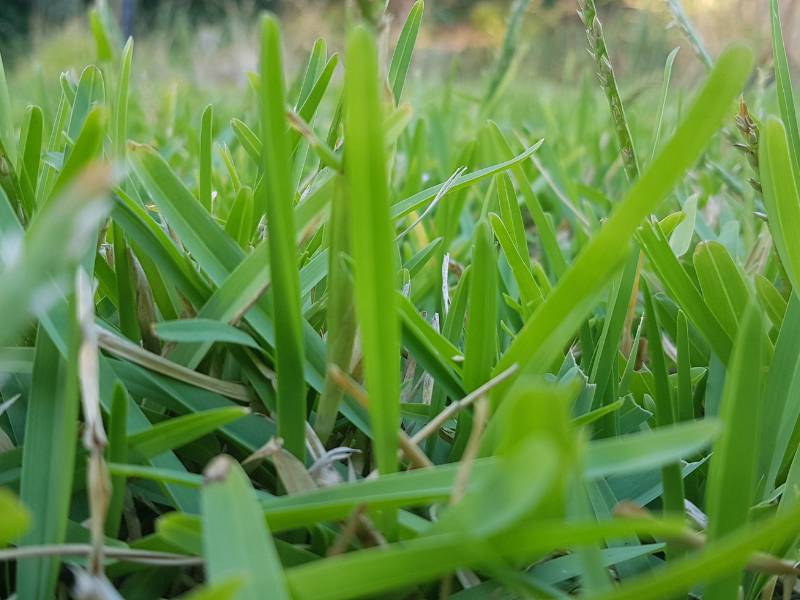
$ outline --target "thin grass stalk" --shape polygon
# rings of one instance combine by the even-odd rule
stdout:
[[[626,118],[623,104],[619,92],[612,64],[610,60],[601,22],[598,17],[595,0],[578,0],[578,14],[585,27],[590,54],[595,62],[597,76],[608,102],[619,146],[624,169],[629,182],[635,181],[639,176],[639,166],[629,126]]]

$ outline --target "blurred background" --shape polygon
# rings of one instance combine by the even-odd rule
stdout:
[[[255,17],[264,9],[277,11],[282,19],[288,71],[296,74],[316,37],[325,37],[331,50],[340,50],[355,0],[100,0],[122,37],[132,32],[136,42],[134,78],[144,100],[140,111],[168,110],[174,90],[181,89],[178,101],[188,95],[221,105],[222,114],[236,114],[247,101],[247,73],[256,69]],[[95,50],[86,11],[99,0],[0,0],[0,50],[8,72],[16,111],[33,101],[47,106],[53,96],[46,89],[58,86],[59,74],[65,71],[76,77],[83,65],[94,60]],[[512,0],[428,0],[408,88],[414,106],[422,105],[445,80],[454,82],[462,99],[481,95],[499,53]],[[576,0],[529,0],[525,13],[512,78],[513,82],[499,108],[507,118],[531,113],[530,99],[535,96],[547,107],[549,88],[563,93],[565,83],[577,95],[593,74],[592,62],[586,51],[585,33],[576,13]],[[672,80],[679,86],[692,87],[706,72],[679,29],[672,26],[666,0],[596,0],[621,88],[627,97],[651,94],[660,87],[665,59],[672,48],[681,46]],[[733,39],[743,39],[756,49],[762,67],[769,67],[768,0],[682,0],[682,4],[712,56]],[[800,0],[781,1],[787,46],[795,65],[800,63],[797,38]],[[389,36],[397,34],[413,0],[389,0]]]
[[[252,16],[265,8],[280,12],[286,27],[297,34],[286,38],[290,42],[321,36],[335,41],[344,30],[347,0],[106,0],[124,34],[134,33],[137,39],[160,36],[167,48],[194,43],[193,51],[213,62],[217,53],[248,53]],[[464,69],[477,70],[490,63],[502,40],[504,21],[512,0],[429,0],[426,7],[425,29],[420,45],[423,64],[432,69],[447,63],[457,54]],[[44,51],[49,43],[61,47],[62,64],[53,64],[52,68],[67,69],[72,56],[69,45],[80,46],[86,10],[93,2],[89,0],[0,0],[0,50],[7,62],[18,62]],[[670,20],[665,0],[598,0],[598,6],[609,37],[615,41],[611,49],[617,70],[647,71],[656,63],[663,63],[663,54],[676,45],[686,45],[677,31],[666,30]],[[527,11],[523,35],[527,48],[523,69],[544,78],[570,76],[568,62],[575,56],[571,49],[582,46],[582,32],[575,11],[575,0],[531,0]],[[683,6],[713,53],[733,38],[745,38],[760,51],[766,51],[768,0],[683,0]],[[783,1],[786,32],[797,31],[792,25],[799,15],[797,0]],[[390,0],[389,7],[397,26],[413,1],[409,0]],[[679,60],[692,61],[688,51]],[[791,51],[797,47],[788,35]]]

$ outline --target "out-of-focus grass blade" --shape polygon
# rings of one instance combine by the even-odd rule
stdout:
[[[22,194],[28,216],[32,214],[36,201],[36,192],[41,159],[43,136],[43,112],[39,106],[29,106],[26,110],[24,124],[20,135],[21,147],[20,161],[17,169]]]
[[[297,600],[342,600],[355,597],[375,597],[386,591],[434,579],[459,568],[497,565],[499,560],[520,559],[528,562],[545,555],[553,549],[599,543],[606,538],[617,538],[636,534],[679,535],[682,529],[677,523],[646,519],[622,519],[597,523],[538,521],[524,523],[498,535],[479,541],[454,533],[426,536],[381,548],[364,550],[318,561],[290,569],[286,573],[290,589]]]
[[[105,102],[105,85],[102,73],[99,68],[93,65],[89,65],[82,72],[78,85],[67,125],[66,132],[69,140],[76,141],[86,119],[92,110]],[[70,154],[72,150],[67,149],[65,156]]]
[[[4,515],[0,521],[0,549],[11,542],[17,541],[29,528],[31,519],[28,511],[11,491],[5,488],[0,488],[0,514]]]
[[[777,478],[787,452],[791,452],[790,442],[800,413],[800,299],[797,294],[793,293],[783,320],[768,373],[764,392],[763,431],[775,432],[770,435],[762,435],[761,440],[762,445],[758,472],[765,474],[765,483],[762,489],[766,498],[775,488]]]
[[[792,169],[795,184],[800,186],[800,132],[798,127],[795,102],[788,59],[783,37],[778,0],[771,0],[770,7],[772,43],[776,90],[781,116],[787,130]]]
[[[705,302],[700,292],[669,246],[669,242],[657,222],[647,222],[639,229],[639,243],[650,262],[653,270],[672,298],[676,301],[692,323],[703,335],[713,350],[725,362],[731,350],[732,340],[720,323],[715,314]]]
[[[654,430],[591,442],[586,450],[585,467],[586,478],[597,478],[656,469],[674,463],[678,463],[680,459],[690,457],[707,447],[719,433],[721,429],[719,421],[712,419],[705,419],[661,428]]]
[[[354,292],[351,268],[347,263],[350,245],[350,223],[351,217],[343,177],[337,177],[331,208],[328,274],[328,308],[326,316],[328,329],[327,364],[337,366],[345,373],[349,373],[356,333],[356,320],[353,304]],[[314,427],[321,441],[325,443],[333,430],[343,392],[327,372],[325,386],[320,397]]]
[[[473,185],[499,172],[507,170],[530,157],[542,145],[543,139],[519,154],[507,160],[461,176],[454,180],[448,189],[450,194]],[[445,182],[425,189],[407,198],[394,203],[391,208],[391,215],[393,219],[397,220],[425,206],[436,197]]]
[[[663,121],[664,111],[665,110],[672,70],[676,56],[680,48],[676,47],[671,51],[666,60],[664,71],[660,100],[656,121],[656,125],[654,131],[650,161],[654,159],[659,145]]]
[[[115,221],[112,226],[114,266],[120,329],[125,336],[137,343],[141,337],[137,316],[137,306],[132,267],[130,263],[124,229]],[[133,39],[130,38],[123,49],[117,86],[117,94],[113,114],[112,130],[114,155],[116,159],[124,163],[127,140],[129,89],[133,50]]]
[[[618,206],[605,224],[583,249],[578,257],[543,303],[515,338],[496,367],[496,374],[513,364],[530,365],[537,369],[546,369],[550,367],[592,306],[596,297],[629,253],[630,240],[639,224],[665,197],[685,170],[693,164],[718,128],[749,74],[752,64],[752,52],[742,47],[732,47],[723,53],[683,122],[667,145]]]
[[[267,181],[265,204],[266,208],[271,278],[274,299],[275,353],[277,384],[278,429],[287,450],[302,460],[305,455],[306,390],[304,376],[304,364],[303,331],[300,298],[300,288],[294,238],[294,199],[289,161],[281,44],[278,22],[275,17],[269,15],[263,18],[261,26],[261,119],[263,143],[262,156],[264,175]]]
[[[530,265],[530,259],[525,255],[521,255],[502,219],[494,213],[490,213],[489,218],[495,235],[511,268],[519,289],[521,303],[524,309],[525,316],[530,316],[530,312],[542,301],[542,293],[534,278]]]
[[[481,222],[476,228],[472,249],[472,276],[468,298],[464,364],[464,386],[469,391],[473,390],[489,379],[497,354],[497,293],[498,279],[495,252],[490,227],[486,222]]]
[[[19,244],[13,256],[0,255],[0,308],[7,317],[0,319],[0,342],[6,341],[28,324],[34,310],[40,315],[56,302],[60,295],[55,284],[82,258],[94,242],[94,229],[106,215],[105,194],[109,186],[109,172],[101,167],[92,167],[80,176],[70,188],[37,213],[37,217],[25,232],[2,191],[0,191],[0,236],[9,244]],[[33,301],[34,296],[40,301],[37,307]],[[53,253],[54,247],[62,250]]]
[[[754,494],[759,444],[764,343],[762,325],[762,318],[755,305],[751,303],[746,307],[727,372],[721,405],[721,417],[724,427],[720,437],[714,446],[706,492],[706,510],[709,520],[708,541],[723,539],[746,523]],[[737,596],[741,578],[739,574],[713,581],[706,589],[704,597],[710,600],[722,600]]]
[[[648,285],[642,281],[642,287],[645,303],[645,322],[647,334],[649,361],[653,376],[653,392],[655,403],[655,420],[658,428],[672,426],[675,422],[675,405],[672,395],[672,385],[670,381],[661,336],[661,327]],[[682,515],[684,508],[684,495],[683,482],[680,471],[680,465],[677,461],[672,464],[662,466],[663,496],[663,510]]]
[[[155,327],[155,334],[166,341],[193,343],[204,343],[223,342],[243,345],[258,349],[258,345],[248,333],[226,323],[211,319],[202,318],[184,319],[158,322]]]
[[[800,195],[798,191],[798,177],[793,169],[790,145],[784,123],[774,117],[769,117],[762,129],[759,157],[759,161],[764,203],[767,211],[769,228],[779,256],[794,289],[800,289],[800,246],[796,242],[800,233]]]
[[[235,600],[244,584],[245,578],[241,576],[232,576],[221,580],[215,584],[201,586],[186,594],[180,596],[180,600]]]
[[[25,426],[25,438],[20,486],[20,498],[35,516],[31,530],[20,541],[21,546],[63,543],[65,539],[72,489],[78,431],[79,399],[78,386],[78,350],[80,338],[74,301],[69,301],[70,315],[67,337],[68,350],[66,358],[62,358],[54,342],[44,329],[40,328],[37,337],[32,390],[28,399]],[[58,557],[40,557],[17,562],[17,594],[22,598],[50,598],[54,595],[59,562]]]
[[[213,105],[208,105],[203,111],[201,119],[199,155],[200,164],[199,167],[199,200],[201,204],[208,212],[212,212],[212,155],[213,133]]]
[[[249,409],[238,407],[229,407],[197,412],[163,421],[146,430],[127,437],[129,452],[144,460],[186,444],[218,429],[229,423],[249,414]]]
[[[83,127],[80,129],[71,152],[65,160],[64,164],[49,193],[50,199],[64,190],[69,183],[93,160],[101,153],[104,135],[105,135],[107,111],[104,106],[98,105],[91,109],[82,122]]]
[[[648,572],[632,579],[617,590],[607,593],[590,596],[591,600],[657,600],[683,593],[694,585],[739,571],[745,566],[754,552],[772,544],[778,544],[796,536],[797,528],[800,523],[800,504],[783,515],[763,521],[755,525],[741,529],[715,542],[709,544],[700,552],[679,558],[655,573]]]
[[[526,10],[530,4],[530,0],[515,0],[510,6],[503,43],[483,99],[484,109],[488,109],[500,95],[513,72],[514,59],[518,52],[519,38]]]
[[[390,63],[388,75],[390,87],[392,91],[395,103],[399,103],[402,92],[410,65],[424,10],[424,0],[417,0],[412,7],[401,32]]]
[[[127,392],[122,384],[118,382],[114,385],[110,415],[110,422],[108,436],[107,460],[111,463],[126,463],[128,459],[127,420],[128,397]],[[117,536],[121,520],[126,484],[125,477],[119,476],[113,476],[111,480],[112,492],[109,501],[105,524],[106,535],[112,537]]]
[[[690,346],[688,322],[684,313],[679,310],[677,320],[677,337],[676,341],[677,351],[677,373],[678,381],[676,411],[676,421],[688,421],[694,418],[694,400],[692,394]]]
[[[785,316],[788,304],[786,300],[780,293],[772,282],[760,274],[753,276],[758,299],[774,327],[780,328]]]
[[[400,335],[395,293],[396,253],[392,224],[390,220],[384,145],[383,123],[376,43],[371,33],[362,27],[357,27],[348,35],[345,86],[345,171],[349,194],[351,222],[351,249],[353,258],[357,320],[359,324],[366,385],[370,400],[370,411],[378,469],[383,476],[397,469],[397,429],[399,425],[399,382]]]
[[[204,472],[205,482],[202,495],[203,533],[203,551],[206,562],[206,574],[211,585],[223,582],[233,576],[243,576],[243,585],[235,597],[242,600],[256,600],[264,597],[265,592],[277,600],[290,599],[281,565],[273,542],[267,529],[253,490],[242,467],[229,456],[221,455],[212,461]]]
[[[0,142],[5,152],[3,159],[8,161],[12,165],[16,165],[16,148],[17,150],[12,117],[12,110],[10,96],[2,57],[0,54]]]
[[[724,246],[717,241],[709,241],[698,244],[695,250],[693,258],[695,269],[706,303],[718,317],[721,323],[731,338],[735,337],[750,295],[741,272]]]

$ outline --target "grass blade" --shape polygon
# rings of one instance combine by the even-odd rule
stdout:
[[[286,449],[302,460],[305,455],[306,390],[304,376],[304,356],[299,276],[295,257],[293,199],[291,173],[288,158],[288,147],[280,34],[277,21],[272,15],[262,18],[261,31],[261,77],[262,81],[261,120],[264,145],[262,161],[266,180],[266,208],[270,254],[270,268],[274,299],[275,357],[277,382],[278,431],[283,438]]]
[[[206,561],[206,571],[209,582],[213,585],[225,582],[229,577],[243,575],[244,583],[235,597],[242,600],[258,600],[267,590],[270,597],[279,600],[290,598],[275,547],[263,519],[253,490],[241,466],[228,456],[222,454],[210,463],[203,474],[205,479],[202,496],[203,530],[203,550]]]
[[[372,34],[362,27],[357,27],[348,35],[345,86],[345,171],[349,195],[351,222],[351,249],[353,257],[357,321],[360,329],[366,386],[369,394],[374,446],[379,471],[383,476],[397,469],[397,429],[399,425],[399,374],[400,336],[395,295],[396,252],[392,225],[390,220],[383,132],[383,112],[381,104],[376,43]]]

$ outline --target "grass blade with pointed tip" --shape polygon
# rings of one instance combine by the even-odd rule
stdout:
[[[203,111],[201,119],[200,135],[199,158],[200,162],[199,169],[199,189],[198,191],[200,204],[210,213],[212,212],[212,162],[213,126],[213,105],[208,105]]]
[[[366,387],[370,398],[370,412],[378,470],[383,476],[397,469],[397,429],[399,425],[399,382],[400,334],[395,295],[396,252],[390,215],[384,147],[383,123],[376,44],[372,34],[362,27],[357,27],[348,35],[345,83],[345,172],[349,196],[351,220],[351,250],[353,258],[357,322],[360,329]]]
[[[266,593],[275,600],[290,599],[283,573],[274,545],[261,514],[254,492],[243,469],[230,456],[222,455],[212,461],[204,472],[205,480],[202,495],[203,533],[203,551],[206,562],[206,572],[209,582],[213,585],[226,581],[232,576],[243,575],[244,583],[235,598],[242,600],[259,600]]]
[[[400,99],[410,65],[424,10],[424,0],[417,0],[412,7],[401,32],[390,63],[388,75],[390,87],[392,91],[395,103],[399,104]]]
[[[266,187],[266,207],[271,279],[274,299],[275,353],[277,384],[278,429],[286,448],[302,461],[305,455],[306,387],[304,377],[304,355],[299,276],[295,256],[293,198],[290,167],[288,157],[287,123],[285,107],[281,43],[277,19],[268,15],[261,20],[261,119],[263,143],[262,157]]]

